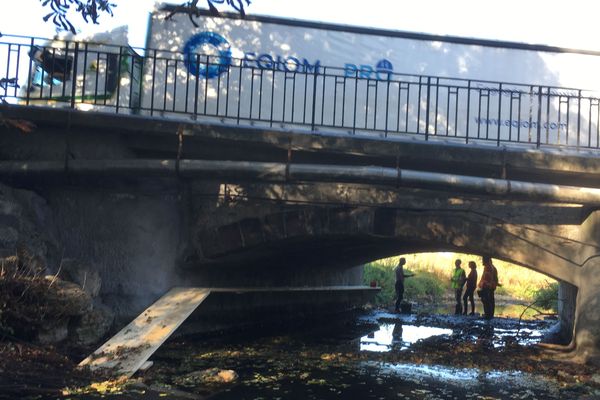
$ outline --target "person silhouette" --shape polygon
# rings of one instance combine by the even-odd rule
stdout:
[[[395,269],[396,282],[395,283],[396,300],[395,305],[395,312],[399,312],[401,304],[403,300],[404,290],[404,279],[408,277],[412,277],[414,274],[405,274],[403,267],[406,263],[406,259],[402,256],[399,260],[398,264]]]
[[[467,276],[465,292],[463,296],[463,306],[464,304],[463,314],[467,316],[468,308],[468,300],[470,301],[471,307],[471,311],[470,315],[474,315],[475,313],[474,291],[475,291],[477,284],[477,276],[476,263],[470,260],[468,264],[470,269],[469,275]]]
[[[482,276],[478,286],[480,290],[479,292],[484,310],[484,318],[489,320],[494,317],[495,307],[495,303],[494,292],[498,285],[498,273],[496,268],[492,262],[491,257],[485,256],[481,258],[484,268]]]

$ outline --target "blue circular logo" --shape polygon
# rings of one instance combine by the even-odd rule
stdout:
[[[388,60],[387,59],[383,59],[378,62],[377,61],[376,68],[377,72],[386,73],[392,73],[393,71],[393,67],[392,63]]]
[[[227,71],[231,63],[231,52],[229,43],[225,38],[218,34],[213,32],[201,32],[190,37],[184,47],[185,64],[189,72],[197,77],[212,78],[216,77],[222,73]],[[218,57],[199,55],[198,50],[204,45],[209,45],[215,47],[218,52]]]

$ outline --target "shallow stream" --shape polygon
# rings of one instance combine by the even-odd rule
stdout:
[[[566,385],[533,366],[525,370],[511,369],[513,358],[541,339],[543,331],[556,321],[520,321],[510,318],[498,318],[489,323],[476,317],[421,314],[402,315],[379,311],[368,311],[342,321],[328,320],[290,326],[264,332],[189,340],[174,340],[168,343],[153,356],[154,365],[145,378],[147,385],[156,384],[213,399],[425,399],[553,399],[578,398],[584,388]],[[208,384],[187,379],[188,374],[211,368],[235,371],[238,377],[233,383]]]

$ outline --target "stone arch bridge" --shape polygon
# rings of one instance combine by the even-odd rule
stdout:
[[[376,137],[307,133],[193,123],[57,109],[3,105],[0,110],[4,119],[33,121],[37,129],[24,135],[13,123],[0,127],[0,179],[4,204],[2,213],[5,236],[3,252],[15,243],[42,243],[37,252],[50,266],[58,264],[60,257],[86,258],[103,277],[102,295],[121,316],[134,315],[170,287],[183,284],[216,287],[352,286],[360,283],[360,264],[374,259],[409,252],[448,250],[490,255],[541,272],[562,281],[563,325],[579,355],[596,358],[600,345],[600,185],[598,178],[600,159],[595,153],[461,144],[446,141],[405,139],[381,140]],[[6,197],[11,193],[21,201],[19,208],[32,226],[25,229],[11,214]]]

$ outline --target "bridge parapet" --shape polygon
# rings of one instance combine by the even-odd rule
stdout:
[[[365,76],[357,70],[352,73],[343,68],[326,66],[290,70],[231,57],[151,49],[139,49],[102,43],[51,40],[3,35],[0,44],[0,97],[10,102],[97,111],[198,120],[206,122],[312,131],[335,131],[345,134],[366,134],[384,138],[407,135],[424,140],[442,139],[465,143],[482,143],[544,147],[600,148],[600,102],[598,93],[583,89],[518,83],[474,80],[387,72],[385,78]]]

